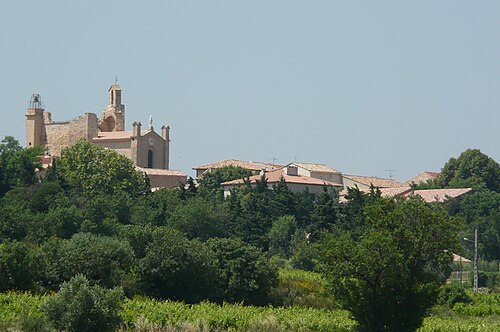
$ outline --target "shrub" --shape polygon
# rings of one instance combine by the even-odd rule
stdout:
[[[67,282],[63,284],[58,294],[48,299],[42,308],[51,324],[57,329],[67,331],[111,331],[120,323],[119,312],[123,298],[123,292],[121,288],[108,289],[102,288],[97,285],[91,285],[84,275],[77,275]]]
[[[150,243],[145,250],[144,258],[140,259],[137,268],[137,276],[143,292],[147,295],[159,298],[181,300],[192,303],[211,298],[217,288],[217,284],[214,255],[210,252],[204,244],[196,240],[188,240],[181,232],[171,229],[162,227],[153,231]]]
[[[438,296],[437,302],[442,305],[446,305],[452,308],[457,303],[470,303],[471,299],[460,285],[456,284],[448,284],[443,286]]]
[[[215,254],[217,264],[218,282],[223,294],[221,298],[215,300],[222,301],[238,302],[243,301],[247,304],[261,305],[268,303],[271,288],[277,286],[278,280],[277,270],[270,262],[260,249],[236,239],[211,239],[207,241],[208,248]]]

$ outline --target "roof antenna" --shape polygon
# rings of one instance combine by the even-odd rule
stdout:
[[[398,171],[394,169],[387,169],[384,171],[389,173],[389,179],[394,179],[393,171],[394,172]]]
[[[116,85],[118,80],[118,76],[116,74],[115,76],[115,85]]]

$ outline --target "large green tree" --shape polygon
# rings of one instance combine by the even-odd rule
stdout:
[[[462,153],[458,158],[451,158],[444,166],[440,174],[440,181],[443,186],[448,187],[461,187],[486,188],[493,191],[500,192],[500,166],[496,161],[484,154],[478,149],[468,149]]]
[[[330,281],[331,288],[335,299],[339,301],[342,307],[351,311],[364,331],[412,331],[419,327],[426,312],[434,302],[441,284],[444,282],[447,268],[451,262],[450,250],[456,250],[458,246],[457,234],[459,226],[458,222],[449,218],[444,210],[429,207],[416,197],[398,203],[383,199],[366,206],[363,211],[366,216],[367,227],[359,240],[355,240],[347,233],[328,237],[323,244],[323,271]]]
[[[208,172],[205,172],[199,180],[199,191],[201,195],[213,197],[219,199],[223,199],[223,191],[220,185],[221,183],[233,180],[238,179],[246,178],[252,175],[252,171],[240,167],[230,166],[227,166],[215,169]]]
[[[192,303],[213,297],[217,290],[214,255],[208,250],[204,244],[196,240],[188,240],[183,234],[178,231],[164,227],[158,227],[150,235],[150,242],[145,249],[144,256],[137,264],[137,273],[142,290],[145,294],[159,298],[166,298],[176,300],[182,300]]]
[[[278,276],[276,268],[271,264],[265,255],[259,248],[246,244],[240,240],[234,239],[219,239],[216,238],[208,240],[207,244],[211,252],[215,254],[216,270],[217,276],[216,281],[219,291],[219,296],[214,299],[219,301],[244,302],[247,304],[263,305],[268,303],[271,288],[277,285]]]
[[[41,166],[37,157],[43,153],[43,149],[39,147],[35,148],[22,148],[17,140],[10,136],[6,136],[0,143],[0,196],[1,196],[10,189],[16,186],[20,186],[33,184],[36,180],[35,170]]]
[[[57,176],[60,180],[76,190],[84,194],[93,195],[105,193],[110,194],[120,190],[136,196],[140,195],[148,190],[145,175],[135,170],[132,161],[112,150],[102,148],[80,139],[75,145],[62,150],[62,155],[57,162]]]

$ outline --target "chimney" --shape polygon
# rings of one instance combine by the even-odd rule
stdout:
[[[141,135],[141,123],[139,122],[134,122],[133,125],[133,136],[138,137],[142,136]]]
[[[170,127],[168,126],[163,126],[161,127],[162,131],[162,137],[164,140],[169,141],[169,131]]]
[[[298,167],[293,165],[288,165],[287,167],[286,174],[292,176],[297,176],[298,174]]]

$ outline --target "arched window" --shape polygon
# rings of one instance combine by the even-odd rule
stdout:
[[[152,168],[153,166],[153,152],[152,150],[148,150],[148,168]]]

